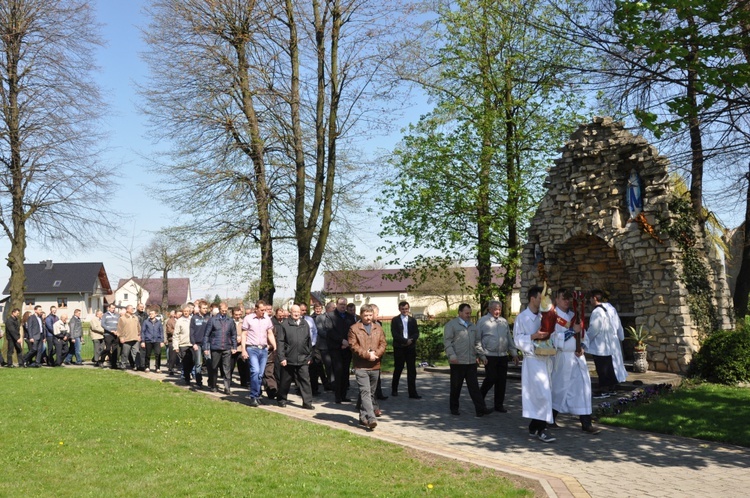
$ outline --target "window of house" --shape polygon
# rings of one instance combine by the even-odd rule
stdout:
[[[53,287],[60,287],[61,283],[61,280],[57,280],[53,282]]]
[[[125,292],[123,300],[126,301],[129,299],[129,295],[126,293]]]
[[[25,301],[25,305],[30,306],[34,306],[35,304],[35,298],[25,298],[24,303]]]
[[[58,297],[57,300],[57,307],[60,308],[67,308],[68,299],[64,297]]]

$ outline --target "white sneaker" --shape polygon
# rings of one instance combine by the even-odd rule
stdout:
[[[161,373],[162,371],[162,369],[160,368],[158,368],[154,371],[157,373]]]
[[[555,438],[551,436],[545,431],[544,431],[537,437],[542,441],[548,443],[550,443],[556,441],[556,438]]]
[[[151,369],[147,368],[146,367],[145,372],[149,373],[151,371],[149,370]]]

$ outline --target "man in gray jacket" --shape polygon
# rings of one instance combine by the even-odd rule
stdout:
[[[488,313],[481,318],[477,324],[483,348],[487,357],[487,362],[485,368],[485,377],[480,389],[484,399],[494,385],[494,410],[503,413],[507,412],[504,406],[509,355],[513,358],[514,364],[518,365],[518,354],[509,330],[508,322],[501,316],[502,306],[500,302],[492,300],[488,306]]]
[[[83,365],[81,354],[81,347],[83,343],[83,329],[80,317],[81,313],[81,309],[76,309],[73,316],[69,322],[69,349],[64,361],[65,365],[70,365],[73,356],[75,353],[76,361],[76,365]]]
[[[486,365],[487,360],[482,347],[479,333],[475,325],[471,321],[471,308],[469,304],[463,303],[458,307],[458,317],[448,322],[444,329],[444,342],[446,354],[449,358],[450,368],[450,410],[452,415],[460,415],[459,406],[459,397],[465,380],[476,411],[476,417],[481,417],[493,411],[487,409],[478,384],[477,366],[480,361]]]

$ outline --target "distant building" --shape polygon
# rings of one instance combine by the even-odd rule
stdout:
[[[160,308],[162,303],[162,278],[143,279],[132,277],[128,279],[120,279],[118,286],[114,293],[114,303],[119,307],[124,307],[129,305],[136,306],[141,302],[149,308]],[[168,309],[175,309],[187,303],[192,301],[190,282],[190,278],[168,278]]]
[[[323,291],[328,299],[344,297],[350,302],[354,302],[358,307],[364,304],[377,304],[381,318],[387,318],[399,315],[398,302],[409,301],[412,315],[434,316],[451,308],[456,309],[459,303],[466,302],[476,307],[470,288],[476,286],[478,272],[475,267],[450,268],[419,285],[411,278],[400,280],[395,278],[400,270],[396,269],[341,271],[324,271],[324,286]],[[511,312],[515,314],[520,312],[519,282],[515,282],[512,299]],[[493,267],[494,278],[493,283],[500,285],[503,280],[501,267]],[[455,277],[455,271],[462,272],[463,280]]]
[[[31,310],[37,305],[41,305],[45,312],[49,312],[50,306],[55,306],[60,310],[67,310],[67,314],[71,316],[75,309],[81,309],[84,320],[94,313],[105,306],[105,296],[112,292],[103,263],[99,262],[79,263],[55,263],[51,260],[44,260],[37,264],[24,263],[25,279],[24,303],[22,311]],[[9,294],[9,282],[2,293]]]

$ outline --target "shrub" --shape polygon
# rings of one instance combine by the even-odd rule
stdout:
[[[433,366],[437,361],[445,357],[444,347],[443,332],[445,320],[432,320],[420,323],[420,335],[416,345],[416,352],[418,361],[426,362]]]
[[[750,328],[742,325],[737,331],[717,331],[713,333],[704,341],[700,350],[692,359],[689,369],[689,376],[701,378],[711,382],[732,385],[742,382],[750,382]]]

